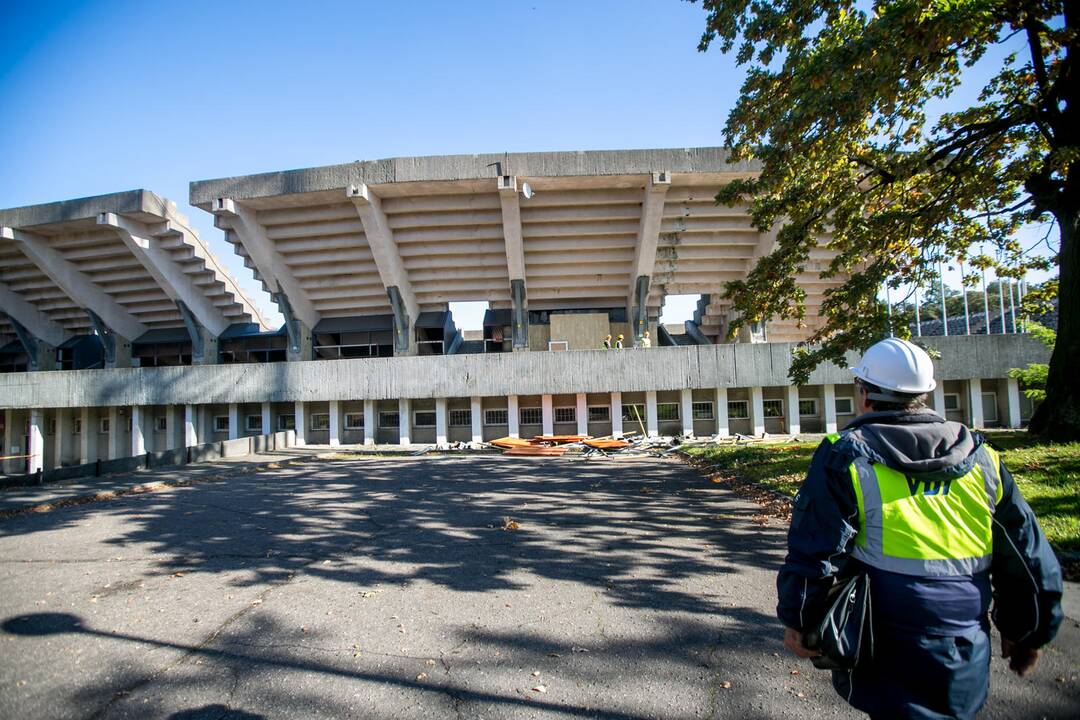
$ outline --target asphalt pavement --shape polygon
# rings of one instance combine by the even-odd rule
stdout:
[[[785,526],[673,459],[626,462],[540,458],[426,456],[302,461],[215,475],[209,481],[0,520],[0,716],[14,718],[373,718],[858,718],[833,692],[827,675],[785,653],[773,610],[775,573],[783,554]],[[995,658],[987,718],[1077,717],[1080,706],[1080,626],[1070,619],[1033,678],[1018,679]]]

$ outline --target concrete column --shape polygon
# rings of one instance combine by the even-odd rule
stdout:
[[[399,445],[411,445],[411,416],[410,418],[411,405],[410,400],[405,398],[399,399]]]
[[[96,431],[91,425],[91,417],[90,408],[86,407],[80,409],[81,431],[79,439],[79,464],[84,465],[89,463],[97,457],[92,458],[90,439],[96,435]]]
[[[55,412],[55,428],[53,468],[60,468],[63,466],[64,448],[64,441],[70,430],[70,412],[66,409],[57,409]]]
[[[364,400],[364,424],[363,445],[370,446],[374,445],[376,441],[377,421],[374,400]]]
[[[436,446],[443,447],[448,445],[447,427],[448,423],[448,407],[446,398],[437,398],[435,403],[436,427]]]
[[[165,450],[170,451],[176,449],[177,445],[176,411],[177,412],[175,405],[164,405],[165,431]]]
[[[542,409],[542,434],[551,436],[554,432],[553,425],[553,400],[551,395],[541,395]]]
[[[801,423],[799,411],[799,395],[798,386],[794,385],[787,386],[787,395],[786,430],[789,435],[798,435],[801,431]]]
[[[240,437],[241,428],[240,428],[239,405],[235,403],[231,403],[228,407],[228,439],[232,440]]]
[[[519,421],[519,413],[518,396],[512,395],[508,397],[508,433],[509,437],[516,438],[520,438]]]
[[[473,443],[479,443],[483,442],[483,432],[482,427],[483,415],[482,398],[475,396],[470,398],[471,439]]]
[[[658,428],[657,396],[655,391],[646,391],[646,432],[649,437],[656,437],[659,435]]]
[[[272,406],[270,402],[263,402],[261,405],[261,433],[264,435],[269,435],[275,432],[272,421]]]
[[[119,408],[111,405],[108,409],[109,428],[108,445],[108,459],[113,460],[124,456],[124,452],[122,446],[123,428],[120,427],[120,419]]]
[[[576,422],[578,435],[588,435],[588,412],[587,395],[584,393],[576,393]]]
[[[4,409],[5,424],[4,429],[3,446],[0,450],[0,457],[6,457],[13,454],[12,450],[14,434],[13,426],[14,420],[14,411],[11,409]],[[0,473],[7,473],[9,466],[13,464],[13,461],[4,460],[0,462]]]
[[[294,408],[295,440],[296,446],[301,447],[306,445],[307,419],[306,407],[304,401],[295,401]]]
[[[832,383],[823,385],[824,393],[824,406],[825,432],[829,434],[837,432],[838,426],[836,408],[835,387]]]
[[[693,437],[694,433],[694,428],[692,406],[692,390],[683,388],[680,392],[680,414],[683,436],[688,437]]]
[[[981,379],[977,378],[968,379],[970,418],[970,426],[973,428],[981,428],[985,425],[983,409],[981,385]]]
[[[612,392],[610,395],[610,416],[612,428],[612,436],[615,438],[621,438],[623,434],[622,405],[621,392]]]
[[[761,386],[750,387],[751,402],[750,405],[751,414],[752,436],[762,436],[765,432],[765,424],[763,406],[763,391]]]
[[[932,392],[932,399],[933,409],[944,418],[946,414],[944,399],[944,383],[939,381]]]
[[[143,407],[139,406],[131,406],[131,421],[132,425],[131,434],[131,456],[134,457],[145,455],[147,451],[147,445],[143,427],[145,418],[145,412]]]
[[[728,409],[728,395],[727,388],[716,388],[715,393],[714,408],[715,406],[714,414],[716,422],[716,433],[718,437],[730,437]]]
[[[329,403],[329,446],[340,446],[341,428],[341,422],[340,401],[332,400]]]
[[[44,434],[43,430],[44,418],[44,410],[34,408],[29,411],[29,441],[26,454],[30,456],[27,470],[30,475],[44,469]]]
[[[1013,378],[1006,379],[1007,423],[1007,427],[1015,429],[1021,427],[1021,402],[1019,384],[1018,380]]]
[[[198,413],[197,406],[187,403],[184,407],[184,427],[183,434],[185,447],[191,447],[199,444],[198,429]]]

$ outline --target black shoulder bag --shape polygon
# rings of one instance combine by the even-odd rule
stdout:
[[[869,576],[864,572],[838,582],[828,592],[828,609],[816,628],[807,633],[806,647],[819,651],[822,655],[811,660],[818,669],[850,670],[872,658],[874,647]]]

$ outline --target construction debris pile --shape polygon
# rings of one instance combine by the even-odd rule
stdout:
[[[666,437],[650,437],[636,433],[628,433],[620,437],[609,436],[596,438],[586,435],[540,435],[527,439],[508,437],[491,440],[487,445],[503,449],[506,456],[561,456],[569,454],[581,457],[662,457],[693,444],[712,443],[712,439],[694,440]]]

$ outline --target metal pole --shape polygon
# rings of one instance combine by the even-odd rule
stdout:
[[[959,260],[959,265],[961,276],[961,291],[963,294],[965,321],[965,334],[970,336],[970,319],[969,306],[966,287],[963,262]]]
[[[1010,308],[1010,320],[1012,328],[1012,332],[1015,334],[1017,332],[1016,319],[1015,304],[1013,294],[1013,283],[1010,277],[1009,282],[1010,294],[1009,292]]]
[[[1026,282],[1024,277],[1022,276],[1018,285],[1018,302],[1022,311],[1024,294],[1026,290]],[[1022,313],[1021,318],[1021,332],[1026,332],[1026,318]]]
[[[982,270],[982,291],[984,303],[984,319],[985,333],[990,335],[990,326],[989,311],[988,298],[985,267]]]
[[[887,280],[885,283],[885,293],[887,306],[888,326],[889,337],[894,337],[892,321],[892,316],[891,295],[889,286]]]
[[[939,261],[939,282],[941,294],[942,317],[943,335],[948,337],[948,318],[947,314],[945,290],[943,271],[943,261]]]
[[[1005,334],[1005,312],[1003,294],[1003,280],[999,275],[998,279],[999,291],[999,308],[1002,334]]]
[[[914,293],[915,301],[916,326],[917,336],[922,336],[921,327],[920,299],[918,286],[916,285]]]

